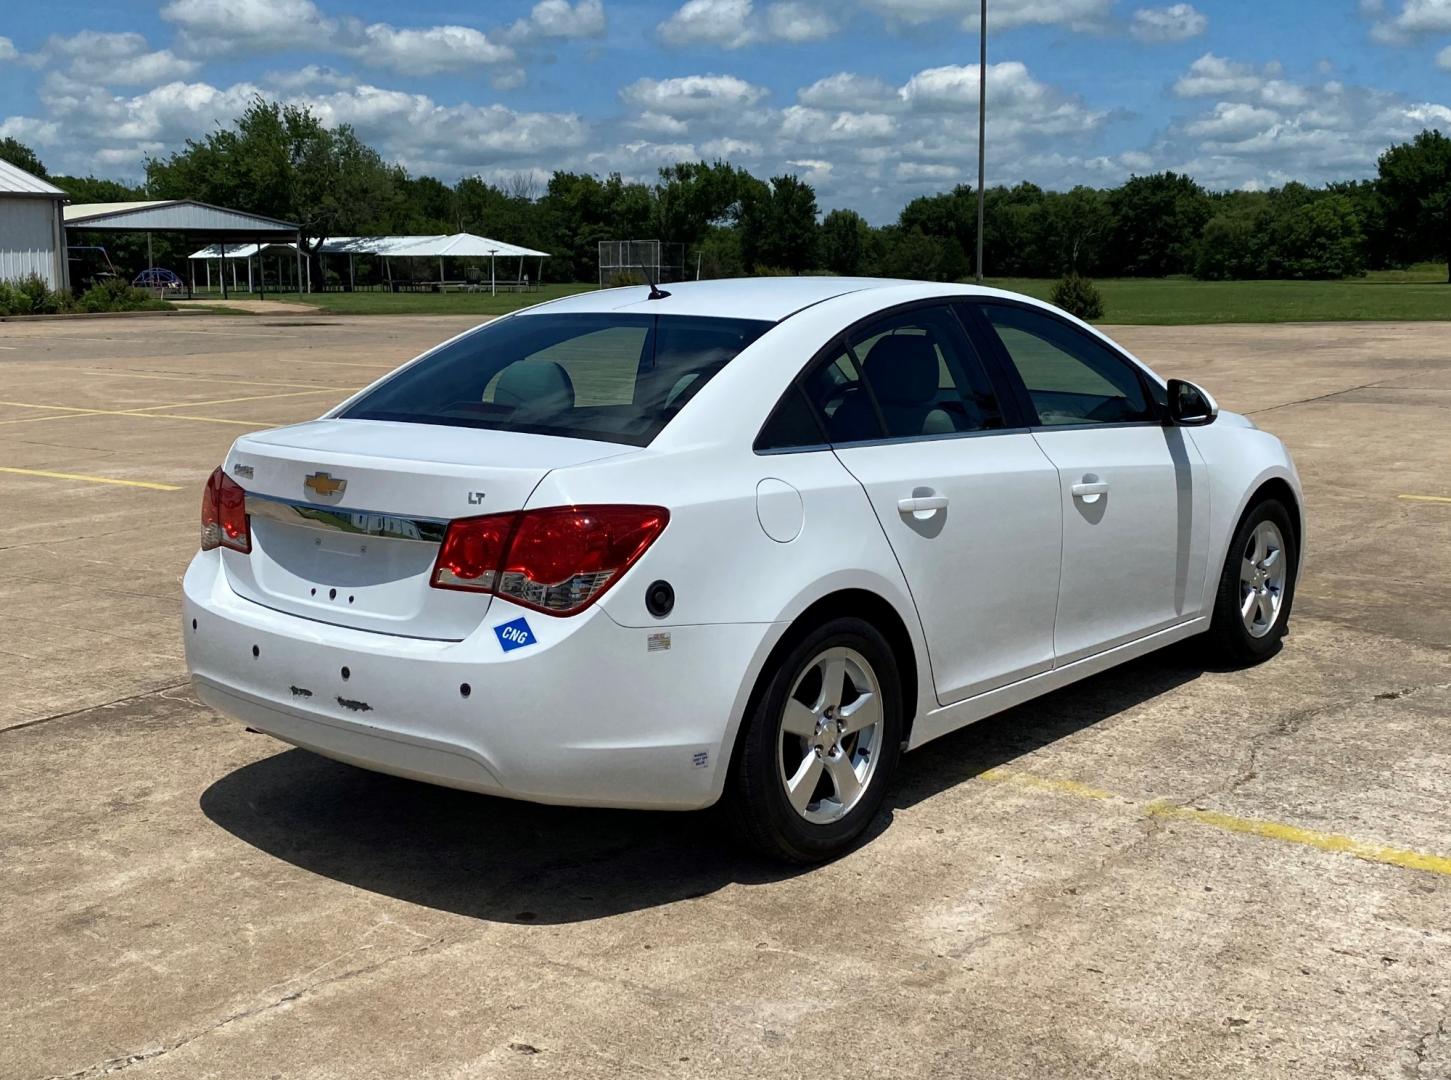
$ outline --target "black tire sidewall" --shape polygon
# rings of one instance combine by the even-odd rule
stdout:
[[[1275,499],[1266,499],[1252,506],[1242,518],[1231,541],[1219,583],[1212,629],[1222,649],[1230,658],[1253,662],[1274,655],[1280,648],[1287,629],[1296,588],[1299,553],[1290,514],[1281,502]],[[1270,632],[1259,638],[1253,637],[1244,625],[1239,608],[1240,562],[1252,531],[1263,521],[1272,521],[1280,531],[1284,544],[1284,553],[1287,560],[1286,581],[1279,617]]]
[[[871,624],[854,617],[836,617],[807,633],[776,662],[748,720],[734,781],[737,820],[752,845],[776,856],[799,862],[816,862],[841,854],[867,827],[880,808],[900,753],[903,708],[899,670],[889,643]],[[881,691],[883,717],[878,760],[863,797],[853,809],[837,821],[820,825],[807,822],[790,806],[778,774],[779,725],[786,700],[803,667],[822,650],[839,646],[853,648],[870,663]]]

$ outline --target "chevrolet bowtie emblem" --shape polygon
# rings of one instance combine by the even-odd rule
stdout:
[[[328,472],[320,471],[306,476],[303,486],[321,497],[328,497],[343,492],[346,487],[346,480],[333,478]]]

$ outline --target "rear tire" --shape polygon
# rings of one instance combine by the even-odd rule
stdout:
[[[1290,514],[1281,501],[1267,498],[1248,509],[1233,535],[1219,582],[1208,643],[1216,659],[1234,666],[1253,665],[1271,657],[1279,650],[1288,625],[1295,590],[1298,555]]]
[[[808,632],[763,675],[764,685],[743,725],[738,756],[727,783],[726,808],[734,830],[741,842],[772,859],[796,863],[814,863],[840,856],[856,842],[879,810],[900,753],[903,710],[899,672],[890,644],[871,624],[856,618],[839,616]]]

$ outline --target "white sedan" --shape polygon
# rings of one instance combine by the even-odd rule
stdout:
[[[853,843],[879,808],[900,754],[959,727],[1194,634],[1221,656],[1249,663],[1272,655],[1287,629],[1304,535],[1300,481],[1285,446],[1190,383],[1162,379],[1095,329],[1035,300],[986,288],[868,279],[723,280],[589,293],[523,310],[443,343],[312,422],[242,436],[205,487],[200,548],[184,579],[186,657],[200,698],[248,726],[329,757],[396,775],[543,803],[692,810],[724,800],[742,837],[767,853],[799,862],[831,857]]]

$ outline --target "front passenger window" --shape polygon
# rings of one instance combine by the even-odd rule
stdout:
[[[1040,424],[1050,426],[1151,421],[1156,418],[1140,377],[1128,362],[1099,341],[1048,314],[1010,305],[984,304],[980,307],[1020,376],[1037,411]]]

